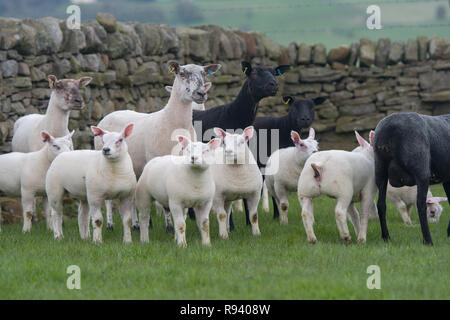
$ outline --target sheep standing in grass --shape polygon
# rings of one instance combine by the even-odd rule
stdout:
[[[346,221],[348,217],[352,223],[360,243],[365,243],[369,215],[376,213],[375,200],[377,189],[375,183],[373,149],[371,145],[356,132],[355,133],[360,146],[351,152],[336,150],[323,151],[315,153],[308,158],[301,173],[298,183],[298,195],[302,208],[302,217],[308,240],[311,244],[317,241],[313,228],[314,219],[313,212],[313,199],[323,194],[337,199],[337,204],[335,208],[336,223],[342,240],[350,242],[351,238]],[[361,202],[361,225],[358,213],[354,205],[355,202]],[[370,141],[373,142],[374,132],[370,132]]]
[[[175,75],[170,97],[166,105],[162,110],[149,114],[145,114],[127,110],[113,112],[104,117],[97,126],[106,130],[117,131],[123,128],[124,121],[133,121],[135,125],[134,134],[127,141],[136,176],[139,178],[146,163],[155,157],[169,155],[176,144],[174,137],[177,133],[187,135],[195,142],[196,137],[192,122],[192,101],[202,105],[207,99],[207,92],[211,86],[211,82],[205,82],[206,75],[216,73],[222,65],[216,64],[201,66],[190,64],[181,66],[176,61],[168,61],[169,67]],[[112,228],[112,206],[108,204],[108,228]],[[95,138],[95,149],[102,149],[101,139]],[[139,228],[134,209],[133,211],[133,228]]]
[[[166,213],[171,212],[174,222],[175,240],[180,247],[186,247],[186,213],[188,208],[195,208],[197,224],[201,234],[203,245],[210,245],[209,220],[209,213],[211,209],[215,188],[214,181],[211,173],[210,164],[214,159],[214,151],[220,144],[220,139],[213,139],[207,144],[199,142],[191,142],[189,138],[182,136],[176,136],[183,151],[183,156],[168,155],[154,158],[146,165],[137,185],[136,192],[136,203],[139,213],[141,242],[149,242],[148,232],[151,204],[156,201],[165,208]]]
[[[102,151],[88,150],[79,150],[62,154],[53,162],[48,171],[46,179],[46,190],[51,208],[52,214],[54,237],[58,239],[63,237],[62,226],[63,198],[65,191],[81,201],[78,214],[79,231],[82,239],[86,239],[90,237],[89,221],[91,217],[93,228],[93,242],[102,243],[102,234],[103,218],[101,210],[102,205],[106,199],[120,199],[120,211],[124,228],[124,242],[131,242],[130,215],[135,191],[136,181],[131,158],[128,152],[126,140],[131,134],[133,130],[133,124],[129,124],[122,132],[108,132],[96,127],[91,127],[94,135],[102,138],[103,146]]]
[[[406,186],[398,188],[395,188],[388,184],[387,193],[387,198],[394,204],[401,215],[404,223],[408,225],[412,225],[411,217],[411,211],[414,206],[416,206],[417,200],[417,186],[410,187]],[[427,209],[427,217],[429,222],[434,222],[438,223],[442,212],[443,208],[438,202],[447,201],[447,197],[433,197],[433,196],[430,190],[428,190],[426,203]]]
[[[298,182],[301,172],[306,161],[310,155],[318,150],[318,144],[315,138],[315,130],[311,128],[307,139],[302,140],[296,131],[291,131],[291,138],[295,146],[293,147],[283,148],[276,151],[269,158],[266,168],[267,172],[265,182],[268,192],[275,200],[274,205],[278,207],[280,213],[280,223],[284,224],[288,224],[288,212],[289,204],[288,197],[291,192],[297,191]]]
[[[232,202],[236,200],[243,199],[247,200],[253,235],[260,235],[258,220],[258,204],[260,199],[262,184],[262,176],[255,159],[247,144],[248,140],[253,136],[254,130],[253,125],[244,129],[243,134],[234,134],[228,133],[220,128],[214,128],[215,134],[223,139],[223,147],[217,153],[216,165],[214,164],[212,170],[216,187],[216,191],[214,196],[213,211],[216,213],[219,225],[219,234],[222,238],[227,239],[230,225],[230,215]]]
[[[377,204],[382,234],[382,238],[386,241],[390,239],[386,221],[386,197],[388,180],[393,187],[412,186],[417,185],[417,206],[424,244],[433,245],[427,221],[427,194],[430,184],[442,183],[448,199],[450,198],[450,114],[438,116],[428,116],[410,112],[389,115],[381,120],[376,128],[374,146],[376,183],[379,190],[379,195]],[[447,230],[447,235],[450,236],[450,221]]]
[[[23,232],[30,232],[32,217],[35,213],[35,196],[45,196],[45,179],[47,171],[54,159],[61,153],[73,150],[72,139],[73,132],[63,137],[55,138],[45,131],[42,131],[40,135],[45,145],[38,151],[26,153],[16,152],[0,155],[0,190],[10,196],[17,197],[21,197],[23,213]],[[50,217],[46,214],[47,227],[51,228]]]

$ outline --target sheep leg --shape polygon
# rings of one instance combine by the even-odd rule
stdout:
[[[208,202],[202,206],[196,207],[195,209],[197,225],[201,234],[202,240],[202,244],[206,246],[210,246],[210,234],[209,215],[212,205],[212,201]]]
[[[347,216],[354,228],[356,235],[359,236],[360,228],[360,221],[359,214],[356,208],[353,203],[351,203],[348,208],[347,212],[348,214]]]
[[[278,205],[278,203],[275,197],[273,196],[272,195],[272,199],[274,211],[273,219],[278,219],[280,215]]]
[[[450,182],[445,182],[447,183],[443,183],[443,186],[449,203],[450,205]],[[447,232],[447,236],[450,237],[450,220],[448,225]]]
[[[246,225],[250,225],[251,224],[250,219],[249,209],[248,200],[246,199],[242,200],[244,201],[244,206],[246,218]],[[259,197],[258,198],[259,200]]]
[[[389,163],[382,159],[380,159],[376,152],[375,154],[375,177],[376,183],[379,193],[377,205],[379,217],[380,224],[382,233],[382,239],[387,242],[390,238],[386,222],[386,199],[388,179],[388,167]]]
[[[234,207],[237,211],[242,212],[244,211],[242,199],[240,199],[235,201],[234,202]]]
[[[313,226],[314,222],[313,207],[313,200],[312,198],[304,197],[299,197],[299,200],[301,204],[302,209],[301,216],[302,214],[302,219],[307,236],[307,238],[308,242],[313,243],[313,244],[317,242],[317,239],[314,233]]]
[[[279,184],[275,183],[274,187],[277,201],[278,210],[281,212],[280,217],[280,223],[283,224],[287,224],[288,222],[288,211],[289,205],[288,198],[288,194],[284,188],[279,185]]]
[[[51,205],[52,206],[51,211],[51,218],[53,225],[54,238],[57,239],[62,239],[63,237],[62,225],[63,215],[63,208],[62,201]]]
[[[172,233],[174,232],[174,228],[171,217],[170,216],[170,212],[164,209],[165,221],[166,229],[166,233]]]
[[[408,225],[412,225],[412,220],[411,222],[409,211],[406,205],[403,201],[399,200],[394,203],[394,204],[399,212],[400,212],[403,222]]]
[[[342,198],[338,198],[337,203],[335,209],[335,216],[338,229],[339,229],[340,237],[343,240],[347,243],[351,243],[351,237],[348,229],[347,220],[347,210],[351,202],[351,199]],[[364,215],[364,210],[362,210],[362,214]]]
[[[196,214],[195,216],[195,212],[193,208],[189,208],[188,212],[189,216],[189,217],[191,220],[195,220]]]
[[[23,219],[23,232],[26,233],[31,231],[32,219],[35,212],[35,200],[34,193],[26,190],[22,189],[21,193],[22,197]]]
[[[225,202],[224,207],[225,211],[227,214],[227,230],[230,231],[230,219],[232,206],[232,202]]]
[[[252,230],[252,234],[255,236],[260,235],[260,232],[258,218],[258,205],[260,198],[260,191],[258,191],[245,200],[248,200],[243,204],[248,203],[248,210],[250,214],[250,218]]]
[[[135,200],[136,206],[139,212],[140,234],[140,241],[145,243],[149,242],[149,226],[151,211],[151,207],[153,199],[147,191],[138,184],[136,191],[136,198]]]
[[[106,200],[105,203],[106,208],[106,212],[107,224],[106,229],[111,231],[114,229],[113,220],[113,201],[111,200]]]
[[[132,229],[135,230],[140,230],[139,222],[137,216],[136,206],[135,201],[135,197],[133,196],[131,204],[131,211],[130,215],[131,217]]]
[[[268,189],[265,183],[263,183],[262,194],[262,203],[263,211],[266,212],[270,212],[269,204],[268,193]]]
[[[126,198],[122,199],[121,200],[120,205],[120,209],[119,209],[123,224],[124,231],[123,240],[124,243],[130,243],[132,242],[131,231],[131,220],[132,220],[131,216],[133,207],[135,208],[133,204],[135,202],[134,199],[134,195],[132,195]],[[147,229],[148,231],[148,226]]]
[[[219,236],[224,239],[228,239],[227,222],[227,217],[228,215],[228,220],[231,219],[231,211],[229,215],[229,217],[225,208],[225,203],[221,202],[220,204],[214,206],[217,208],[216,215],[218,221],[219,227]]]
[[[429,245],[433,245],[432,239],[430,233],[427,218],[427,214],[426,199],[429,186],[429,177],[425,177],[427,178],[416,179],[417,185],[417,208],[419,216],[420,223],[423,236],[423,243]]]
[[[229,229],[230,231],[234,231],[235,229],[234,220],[233,222],[232,214],[232,210],[230,210],[229,216],[227,220],[228,220]]]
[[[175,242],[176,240],[178,246],[181,247],[185,247],[187,246],[186,239],[186,224],[184,216],[184,211],[183,207],[179,204],[171,202],[169,202],[169,208],[172,215],[174,221],[175,233]]]
[[[102,236],[103,216],[101,210],[101,202],[90,202],[89,205],[89,216],[90,216],[92,220],[93,230],[93,242],[96,243],[102,243]]]
[[[361,202],[361,222],[360,231],[358,234],[357,239],[359,243],[365,243],[366,241],[367,229],[369,217],[371,211],[376,210],[376,208],[374,200],[375,195],[371,196],[368,196],[363,194]]]
[[[89,220],[89,207],[87,202],[85,201],[80,201],[78,209],[78,219],[79,231],[81,239],[85,240],[89,239],[90,235]]]

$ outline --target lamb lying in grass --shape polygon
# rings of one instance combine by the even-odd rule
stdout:
[[[0,156],[0,190],[9,196],[16,197],[21,197],[23,212],[23,232],[28,232],[31,230],[32,218],[35,213],[35,196],[45,196],[45,179],[47,171],[54,159],[61,153],[73,150],[72,138],[73,132],[63,137],[55,138],[45,131],[42,131],[40,135],[44,145],[40,150],[28,153],[14,152],[6,154]],[[46,219],[48,228],[51,228],[50,218],[47,214]]]
[[[271,155],[267,163],[265,181],[268,193],[275,199],[275,203],[280,213],[280,223],[284,224],[288,224],[288,212],[289,204],[288,197],[291,192],[296,192],[300,175],[304,165],[309,156],[318,150],[318,144],[315,139],[315,130],[311,128],[307,139],[302,140],[296,131],[291,131],[291,138],[295,146],[277,150]]]
[[[301,173],[298,183],[298,195],[302,208],[302,217],[307,236],[307,240],[311,243],[316,243],[317,239],[313,229],[314,218],[313,213],[313,199],[323,194],[337,199],[337,204],[335,208],[335,216],[341,239],[347,242],[352,241],[347,224],[347,216],[351,220],[360,243],[365,243],[368,220],[370,213],[375,214],[376,210],[375,201],[377,190],[375,183],[374,158],[372,146],[355,131],[358,142],[360,146],[351,152],[339,150],[324,151],[315,153],[308,158]],[[354,205],[355,202],[361,202],[362,221],[361,226],[358,213]],[[370,134],[370,141],[373,142],[373,130]]]
[[[214,182],[211,172],[210,165],[214,159],[214,151],[220,144],[220,139],[213,139],[208,143],[192,142],[186,136],[176,136],[183,151],[183,156],[168,155],[154,158],[147,163],[138,182],[136,190],[136,204],[139,214],[141,242],[149,242],[148,229],[149,225],[151,204],[156,200],[164,209],[168,215],[169,210],[174,220],[175,240],[179,247],[186,247],[186,216],[188,208],[194,208],[198,227],[201,233],[203,245],[210,245],[209,220],[209,213],[211,209],[215,188]]]
[[[412,207],[416,206],[417,200],[417,186],[410,187],[406,186],[398,188],[395,188],[388,184],[387,193],[387,198],[394,204],[401,215],[404,223],[408,225],[412,225],[411,216]],[[447,197],[433,197],[433,196],[430,190],[428,190],[426,203],[427,209],[427,217],[429,222],[433,222],[438,223],[443,210],[443,208],[440,204],[440,202],[447,201]]]
[[[120,211],[124,228],[124,242],[131,242],[131,210],[135,192],[136,180],[126,141],[133,131],[133,124],[129,124],[122,132],[108,132],[96,127],[91,127],[95,136],[101,137],[103,145],[102,150],[79,150],[65,153],[55,159],[48,171],[46,181],[46,190],[52,212],[53,228],[55,240],[63,237],[62,227],[63,197],[66,192],[81,201],[78,214],[79,231],[82,239],[86,239],[90,237],[89,221],[92,217],[93,233],[93,242],[102,243],[102,234],[103,218],[101,208],[105,200],[120,199]]]

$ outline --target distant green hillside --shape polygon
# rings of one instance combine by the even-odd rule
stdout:
[[[81,4],[83,21],[93,19],[98,11],[109,12],[115,15],[119,21],[132,21],[165,23],[176,26],[215,24],[265,33],[274,40],[287,46],[291,41],[311,43],[322,42],[331,47],[352,42],[364,37],[372,39],[387,37],[393,39],[405,40],[422,35],[428,36],[437,35],[446,37],[450,36],[450,15],[449,0],[381,0],[376,2],[381,8],[381,16],[382,30],[368,30],[366,26],[366,8],[375,2],[370,0],[277,0],[199,0],[191,1],[169,0],[97,0],[92,4]],[[66,17],[65,9],[70,2],[66,0],[26,0],[2,0],[3,4],[0,7],[0,15],[23,17],[41,17],[50,15],[60,18]]]

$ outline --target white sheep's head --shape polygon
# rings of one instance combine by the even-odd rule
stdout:
[[[194,168],[205,169],[214,162],[214,152],[216,148],[220,146],[221,140],[217,138],[211,139],[208,143],[196,142],[191,141],[188,137],[181,135],[176,136],[178,142],[181,147],[182,152],[183,156],[181,159],[183,163],[187,164]]]
[[[50,152],[49,159],[53,160],[55,158],[60,154],[64,152],[72,151],[73,150],[73,146],[72,137],[75,131],[73,131],[67,135],[62,137],[55,138],[52,136],[46,131],[42,131],[41,134],[42,141],[45,143],[48,148]]]
[[[106,131],[94,126],[91,126],[91,129],[94,134],[94,136],[98,136],[102,138],[103,146],[102,152],[103,156],[109,160],[116,160],[120,158],[124,154],[128,151],[127,145],[125,141],[132,133],[134,126],[135,125],[131,123],[126,126],[122,132],[110,132]]]
[[[366,141],[363,137],[362,138],[356,130],[355,133],[359,146],[352,150],[352,152],[356,152],[361,153],[365,156],[371,159],[374,159],[373,142],[375,133],[372,129],[369,134],[369,139],[370,143]]]
[[[291,131],[291,138],[295,146],[300,152],[303,157],[301,158],[307,158],[313,153],[318,151],[318,143],[315,139],[315,130],[312,128],[310,128],[308,138],[302,140],[299,134],[295,131]]]
[[[207,75],[211,76],[221,68],[221,64],[214,64],[206,66],[201,66],[193,64],[189,64],[181,66],[174,60],[168,62],[169,67],[169,71],[176,75],[172,88],[172,94],[177,94],[182,101],[193,102],[200,104],[205,103],[207,99],[207,92],[211,87],[211,82],[204,82]]]
[[[54,104],[64,111],[79,110],[83,108],[83,100],[80,91],[81,88],[86,86],[93,79],[90,77],[83,77],[78,80],[70,79],[63,79],[59,80],[53,75],[48,76],[49,85],[52,90],[52,99],[56,100]]]
[[[216,159],[217,163],[234,164],[245,164],[250,162],[246,159],[249,155],[250,150],[248,148],[247,143],[249,139],[251,139],[254,133],[254,126],[250,126],[245,128],[242,134],[230,133],[220,128],[214,128],[214,133],[223,140],[222,147],[224,159]]]
[[[447,201],[447,197],[429,197],[426,202],[427,208],[427,218],[429,222],[438,223],[443,210],[443,208],[440,204],[440,202]]]

